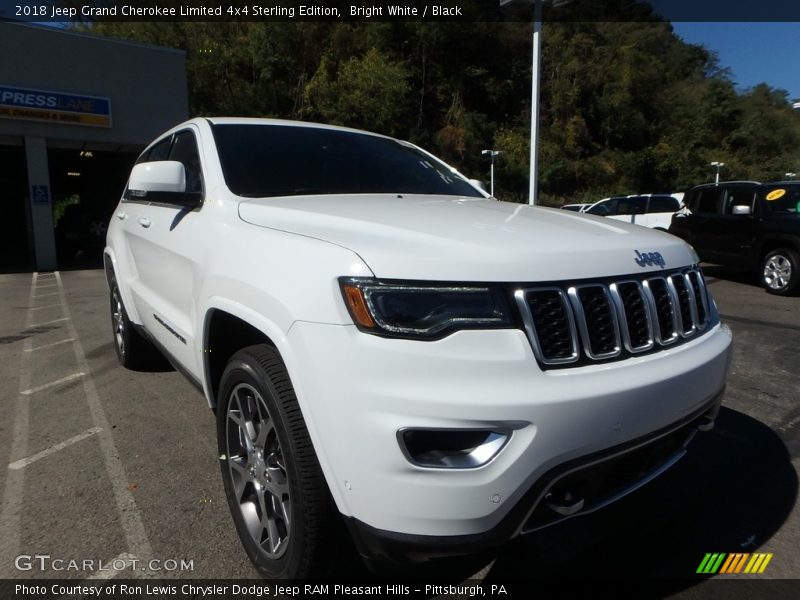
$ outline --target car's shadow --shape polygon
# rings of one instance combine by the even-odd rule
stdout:
[[[746,285],[757,288],[762,287],[756,275],[749,269],[738,269],[714,265],[702,264],[702,270],[710,286],[714,284],[714,280],[719,279]]]
[[[575,518],[541,532],[533,537],[519,539],[502,550],[486,577],[486,582],[522,578],[658,578],[668,580],[696,577],[695,573],[705,554],[711,552],[754,552],[781,528],[795,505],[798,489],[798,479],[788,451],[782,440],[766,425],[737,411],[722,408],[714,431],[698,434],[690,446],[688,455],[671,470],[638,492],[597,513]],[[691,581],[674,584],[679,587],[692,585]]]

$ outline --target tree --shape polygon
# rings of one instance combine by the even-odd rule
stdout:
[[[488,180],[489,163],[479,153],[489,147],[503,151],[496,167],[496,195],[514,201],[527,200],[530,120],[530,22],[206,23],[99,23],[83,26],[89,32],[185,49],[191,115],[233,115],[307,119],[362,128],[408,139],[447,159],[468,175]],[[710,161],[726,162],[726,176],[751,179],[773,179],[800,168],[800,120],[792,112],[785,92],[761,85],[740,94],[713,53],[680,40],[668,25],[643,7],[639,22],[596,20],[601,9],[612,15],[627,14],[629,0],[607,0],[603,3],[576,3],[552,14],[566,15],[564,22],[548,22],[544,39],[541,81],[540,200],[551,203],[594,200],[614,194],[681,190],[711,179]]]
[[[304,89],[304,105],[301,115],[322,120],[329,123],[362,128],[388,134],[403,134],[401,116],[407,111],[408,73],[401,63],[391,61],[374,48],[370,48],[363,57],[352,57],[339,64],[338,69],[334,69],[329,60],[323,59],[316,73]]]

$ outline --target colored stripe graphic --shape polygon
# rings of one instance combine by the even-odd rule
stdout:
[[[728,558],[723,565],[719,573],[731,574],[740,572],[746,561],[749,556],[749,553],[734,553],[728,555]]]
[[[738,559],[738,554],[729,554],[727,558],[721,568],[720,573],[728,573],[731,565],[734,561]]]
[[[699,574],[737,574],[742,572],[750,574],[764,573],[767,566],[773,557],[773,553],[733,553],[729,554],[723,553],[706,553],[696,571]]]
[[[771,560],[774,554],[770,553],[757,553],[752,555],[752,558],[743,572],[748,573],[763,573],[767,565]]]
[[[733,572],[737,573],[741,572],[741,571],[750,555],[749,553],[745,553],[741,555],[740,559]]]
[[[722,562],[726,558],[726,553],[707,553],[696,572],[706,574],[716,574]]]

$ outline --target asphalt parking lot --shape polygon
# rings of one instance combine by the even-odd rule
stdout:
[[[201,394],[166,364],[144,373],[119,368],[111,339],[107,291],[102,270],[85,270],[46,274],[0,274],[0,464],[8,465],[0,471],[0,578],[86,577],[91,573],[55,570],[53,563],[20,571],[19,555],[49,555],[51,559],[111,561],[137,559],[163,577],[218,578],[251,578],[256,576],[238,542],[223,494],[218,468],[213,416]],[[800,513],[797,502],[800,443],[800,298],[771,297],[742,275],[711,267],[705,270],[723,317],[735,332],[735,358],[724,404],[714,431],[696,436],[688,456],[659,480],[603,511],[576,519],[509,545],[481,575],[488,581],[530,576],[690,578],[674,592],[690,597],[706,585],[694,573],[706,552],[773,552],[773,557],[761,578],[800,578]],[[360,573],[355,563],[351,575]]]

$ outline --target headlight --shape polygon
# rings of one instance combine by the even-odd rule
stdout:
[[[356,325],[363,331],[379,335],[408,338],[439,339],[456,330],[465,329],[508,328],[514,326],[509,307],[501,288],[486,285],[436,284],[405,282],[381,281],[372,279],[342,278],[340,283],[345,302]]]

